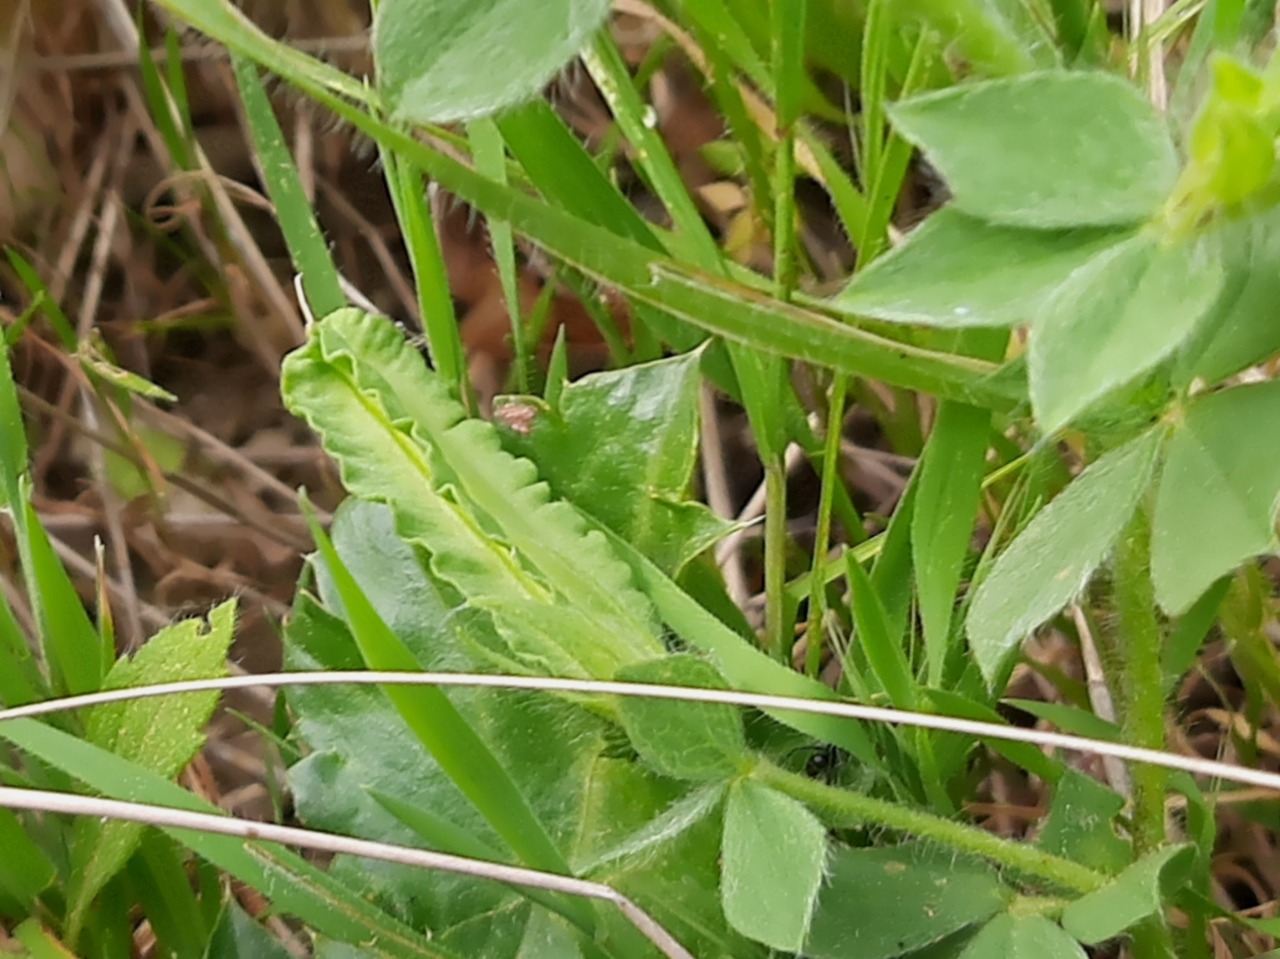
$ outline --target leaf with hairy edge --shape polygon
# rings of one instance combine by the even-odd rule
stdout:
[[[1092,945],[1110,939],[1144,918],[1160,910],[1166,897],[1182,886],[1196,859],[1195,847],[1189,844],[1163,847],[1133,863],[1108,884],[1074,901],[1063,910],[1062,925],[1072,935],[1084,943]]]
[[[1112,229],[1042,230],[995,225],[948,207],[933,214],[899,246],[857,274],[849,285],[830,302],[832,307],[844,313],[890,321],[943,327],[1006,326],[1029,322],[1046,299],[1078,266],[1130,234]]]
[[[1109,552],[1118,535],[1129,520],[1151,476],[1164,433],[1158,427],[1099,458],[1042,510],[998,558],[993,568],[978,590],[966,621],[970,645],[986,680],[993,681],[1007,656],[1027,634],[1056,613],[1080,592]]]
[[[635,661],[661,653],[646,599],[630,585],[630,572],[612,556],[599,533],[588,534],[582,517],[568,504],[548,502],[546,486],[536,483],[532,465],[500,451],[491,426],[462,420],[462,411],[390,322],[346,309],[315,325],[309,344],[286,358],[282,380],[286,403],[324,436],[326,447],[340,464],[346,486],[358,495],[390,504],[396,515],[399,534],[426,547],[436,574],[474,601],[550,600],[554,591],[600,626],[596,642],[612,645],[616,662]],[[575,659],[586,651],[564,646],[550,653]],[[520,558],[537,567],[543,579],[523,567]],[[466,507],[480,499],[481,517]]]
[[[1009,904],[1013,892],[1001,884],[996,870],[984,861],[958,858],[952,850],[922,842],[909,842],[898,845],[874,848],[837,848],[833,853],[804,950],[808,959],[887,959],[927,947],[964,928],[986,920]]]
[[[581,515],[568,503],[551,501],[548,487],[538,481],[534,464],[504,452],[492,424],[467,418],[463,409],[391,322],[350,308],[339,311],[317,324],[312,335],[326,361],[344,368],[367,402],[380,404],[393,422],[408,421],[407,429],[428,458],[433,486],[449,484],[463,500],[488,518],[516,553],[541,573],[546,583],[574,607],[618,632],[613,639],[643,658],[658,649],[651,606],[632,582],[630,571],[614,554],[600,533],[591,531]],[[439,546],[428,539],[423,543],[434,552]],[[474,593],[458,584],[466,596]]]
[[[1028,362],[1032,403],[1041,429],[1048,434],[1062,427],[1098,398],[1141,375],[1178,348],[1217,299],[1223,278],[1221,261],[1209,244],[1194,240],[1165,245],[1149,234],[1139,234],[1092,259],[1058,288],[1034,323]]]
[[[1153,215],[1171,191],[1178,174],[1178,159],[1165,121],[1133,84],[1118,76],[1097,72],[1056,71],[1027,74],[1009,79],[960,85],[901,102],[889,110],[895,128],[922,149],[954,190],[956,208],[994,223],[1037,228],[1120,225],[1140,222]]]
[[[1269,382],[1234,388],[1200,398],[1192,404],[1170,437],[1154,510],[1152,537],[1152,576],[1158,602],[1170,615],[1182,614],[1216,580],[1248,558],[1280,549],[1274,526],[1280,499],[1280,459],[1275,452],[1280,432],[1280,382]]]
[[[663,775],[694,781],[725,781],[738,774],[749,759],[739,709],[723,704],[659,700],[626,697],[620,704],[622,722],[632,744],[645,762]],[[618,681],[713,689],[725,689],[724,677],[706,661],[689,654],[679,654],[633,665],[619,671]]]
[[[806,938],[823,876],[827,852],[826,828],[800,801],[748,779],[733,784],[729,793],[724,820],[722,896],[726,917],[737,931],[774,948],[792,952],[800,950]]]
[[[1181,347],[1174,373],[1174,388],[1184,388],[1199,378],[1212,385],[1280,350],[1280,323],[1275,323],[1275,306],[1280,300],[1280,208],[1274,208],[1260,214],[1227,222],[1205,239],[1217,249],[1224,271],[1222,287],[1216,303],[1203,314],[1196,332]]]
[[[506,449],[530,458],[555,492],[631,542],[673,576],[695,555],[733,528],[701,504],[687,498],[697,458],[700,350],[660,361],[588,375],[563,387],[554,407],[529,397],[509,397],[495,404],[495,422]]]
[[[960,959],[1086,959],[1086,954],[1079,944],[1058,925],[1044,916],[1004,913],[995,918],[980,930],[960,955]]]
[[[487,115],[535,96],[552,76],[577,55],[608,15],[609,0],[540,0],[534,9],[519,0],[381,0],[376,9],[372,40],[381,88],[399,120],[444,123]]]
[[[217,691],[124,702],[94,708],[87,722],[86,739],[166,778],[177,775],[203,745],[204,728],[218,701]],[[124,688],[154,683],[224,676],[225,658],[234,634],[236,601],[227,601],[209,612],[208,627],[199,619],[183,620],[159,632],[131,658],[119,660],[105,679],[105,688]],[[67,893],[69,938],[74,940],[96,894],[126,863],[140,841],[144,827],[135,823],[102,821],[88,817],[77,819],[73,834],[71,882]]]

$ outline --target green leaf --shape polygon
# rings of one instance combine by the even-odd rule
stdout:
[[[1280,325],[1275,322],[1274,306],[1280,299],[1280,207],[1226,223],[1206,239],[1217,247],[1223,265],[1224,277],[1220,293],[1215,303],[1203,316],[1196,332],[1180,349],[1174,375],[1175,386],[1186,387],[1198,378],[1211,385],[1280,351]]]
[[[850,284],[830,302],[833,308],[849,314],[891,321],[943,327],[1008,326],[1030,322],[1053,290],[1065,281],[1073,270],[1129,235],[1127,231],[1091,229],[1061,230],[1026,229],[993,224],[948,206],[933,214],[900,245],[855,275]]]
[[[959,959],[1086,959],[1086,954],[1079,944],[1059,926],[1041,915],[1016,916],[1007,913],[993,919],[974,937],[961,955]]]
[[[1116,833],[1115,820],[1124,807],[1124,799],[1106,786],[1068,766],[1054,787],[1052,803],[1038,842],[1042,848],[1068,859],[1108,873],[1117,872],[1130,861],[1129,845]]]
[[[399,120],[443,123],[490,114],[530,98],[584,47],[593,32],[602,25],[609,11],[609,0],[548,0],[535,11],[513,0],[483,0],[461,4],[447,0],[382,0],[375,12],[373,44],[381,89]]]
[[[1140,234],[1100,254],[1072,274],[1055,292],[1034,324],[1028,363],[1032,403],[1041,429],[1050,434],[1065,425],[1093,401],[1144,372],[1177,349],[1216,300],[1223,279],[1221,262],[1207,244],[1194,240],[1164,246],[1150,234]]]
[[[745,741],[741,716],[737,708],[720,704],[623,697],[619,706],[623,725],[632,744],[645,762],[664,775],[692,781],[726,780],[739,773],[750,758]],[[722,676],[706,661],[690,654],[678,654],[661,659],[632,665],[620,670],[616,678],[620,681],[715,689],[727,688]]]
[[[13,931],[13,939],[22,951],[17,953],[18,959],[70,959],[74,954],[50,931],[46,929],[33,917],[19,923]]]
[[[1009,79],[961,85],[898,103],[889,113],[900,132],[923,150],[951,186],[958,210],[994,223],[1037,228],[1120,225],[1140,222],[1153,214],[1171,191],[1178,173],[1178,160],[1164,120],[1134,85],[1120,77],[1106,73],[1054,71],[1028,74]]]
[[[31,833],[17,814],[7,809],[0,809],[0,848],[4,849],[4,855],[0,862],[0,891],[18,901],[24,909],[34,909],[38,895],[52,883],[56,875],[53,863],[32,837]]]
[[[688,498],[698,452],[699,352],[587,376],[563,387],[557,407],[549,407],[529,397],[509,397],[495,403],[495,421],[505,449],[533,461],[554,492],[629,541],[669,575],[676,575],[690,559],[732,528],[702,505]]]
[[[97,707],[88,715],[86,739],[168,779],[178,774],[204,743],[204,727],[218,701],[217,691],[137,700]],[[201,620],[189,619],[165,628],[144,645],[131,659],[121,659],[105,678],[105,688],[115,689],[182,680],[224,676],[226,656],[234,635],[236,601],[228,601],[210,611],[207,630]],[[71,879],[67,895],[69,937],[74,940],[89,906],[102,887],[123,867],[138,846],[144,827],[138,823],[108,822],[86,817],[77,819],[73,834]]]
[[[81,599],[29,500],[30,485],[25,477],[18,485],[21,490],[18,508],[11,510],[30,604],[35,609],[42,650],[56,689],[73,695],[99,690],[111,654],[89,618]]]
[[[211,959],[287,959],[292,955],[276,937],[266,931],[259,923],[252,919],[234,899],[228,899],[210,939],[207,956]]]
[[[913,709],[916,701],[916,684],[902,643],[902,631],[891,628],[888,614],[880,595],[852,551],[846,551],[845,558],[858,644],[863,651],[877,681],[893,706],[900,709]]]
[[[337,269],[275,115],[257,66],[245,58],[233,55],[232,64],[248,130],[253,139],[253,148],[293,264],[301,278],[308,306],[316,314],[322,316],[346,305],[347,299],[340,286]]]
[[[1139,921],[1161,909],[1164,898],[1182,885],[1196,857],[1194,846],[1184,844],[1160,849],[1128,867],[1110,883],[1084,896],[1067,906],[1061,917],[1063,928],[1080,941],[1092,945],[1114,937]]]
[[[1036,68],[1054,65],[1058,59],[1054,43],[1047,41],[1045,24],[1026,5],[1006,0],[914,0],[901,6],[902,10],[922,19],[929,32],[934,34],[965,63],[979,75],[1002,76],[1025,73]]]
[[[411,458],[420,486],[423,479],[450,484],[462,500],[462,522],[476,523],[475,512],[488,518],[523,559],[537,568],[548,584],[571,605],[612,631],[609,639],[620,657],[646,658],[659,650],[652,609],[602,535],[588,527],[582,516],[568,503],[551,501],[546,485],[539,482],[534,465],[504,453],[493,425],[466,417],[463,409],[390,321],[355,310],[341,310],[312,327],[324,358],[349,378],[362,394],[355,402],[366,406],[372,397],[384,408],[382,431],[402,450],[400,430],[387,421],[408,421],[423,450]],[[410,512],[405,497],[416,503],[428,497],[418,488],[398,487],[393,493],[398,514]],[[343,457],[344,469],[369,476],[387,456],[382,453],[372,463],[357,464],[352,456]],[[448,545],[427,538],[423,544],[438,555]],[[497,548],[483,532],[473,528],[490,554]],[[508,586],[495,594],[499,598],[522,594]],[[317,396],[315,406],[318,410],[328,398]],[[459,584],[465,595],[476,594]],[[405,463],[404,452],[395,457]]]
[[[919,610],[924,632],[928,683],[940,687],[950,646],[952,620],[965,559],[969,551],[980,500],[991,418],[989,410],[945,401],[939,404],[934,426],[919,465],[920,478],[911,519],[911,543],[916,578]]]
[[[585,670],[598,656],[609,656],[608,679],[618,664],[661,654],[649,603],[632,584],[630,571],[620,563],[600,532],[589,531],[583,516],[567,503],[551,501],[545,484],[538,483],[534,466],[502,451],[492,425],[465,419],[462,409],[390,321],[345,309],[314,325],[308,345],[287,357],[281,377],[286,404],[322,434],[326,448],[340,464],[345,485],[357,495],[389,504],[395,513],[398,534],[430,551],[433,572],[474,602],[565,599],[562,605],[595,622],[599,631],[590,649],[562,643],[545,651],[551,659],[575,661]]]
[[[722,898],[726,919],[742,934],[777,949],[798,952],[804,943],[823,877],[827,852],[826,830],[818,819],[799,801],[748,779],[735,783],[730,791],[725,812],[722,864]]]
[[[197,854],[268,896],[277,913],[297,916],[322,935],[355,943],[377,942],[372,955],[408,959],[455,959],[419,932],[366,901],[357,886],[344,886],[291,852],[274,845],[246,842],[242,838],[179,830],[165,830]],[[222,811],[173,782],[90,743],[31,719],[0,722],[0,736],[108,797],[162,805],[217,815]]]
[[[966,927],[982,921],[1003,909],[1010,896],[992,867],[980,861],[957,858],[951,850],[923,843],[909,843],[897,846],[860,849],[841,847],[832,855],[803,954],[812,959],[886,959],[926,947]]]
[[[1133,512],[1151,476],[1163,434],[1158,427],[1099,458],[1033,519],[1011,545],[1001,554],[975,596],[967,621],[970,644],[984,677],[991,683],[1006,657],[1028,633],[1056,613],[1081,591],[1102,561]]]
[[[1251,556],[1280,549],[1274,529],[1280,490],[1280,460],[1271,453],[1280,424],[1280,383],[1270,382],[1239,387],[1200,398],[1194,402],[1170,437],[1156,499],[1152,537],[1152,575],[1159,604],[1172,615],[1182,613],[1217,579]]]
[[[98,636],[73,585],[29,502],[28,447],[25,426],[10,363],[10,348],[6,340],[0,336],[0,493],[11,517],[30,606],[35,611],[41,649],[55,689],[73,694],[95,691],[99,688],[109,655]],[[14,267],[23,262],[20,257],[9,256]],[[32,282],[39,282],[33,273]]]
[[[568,864],[512,776],[483,738],[440,688],[386,686],[382,690],[423,747],[435,759],[524,864],[534,868],[568,874]],[[415,671],[420,667],[415,657],[379,614],[322,529],[312,519],[311,532],[345,610],[345,618],[366,665],[371,669]]]

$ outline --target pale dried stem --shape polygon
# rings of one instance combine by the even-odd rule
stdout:
[[[361,685],[398,685],[533,690],[556,693],[610,695],[731,705],[774,711],[820,715],[938,731],[1068,750],[1073,752],[1114,757],[1280,792],[1280,774],[1233,764],[1067,734],[847,702],[822,701],[736,691],[647,684],[510,675],[379,671],[348,671],[273,673],[193,680],[101,692],[57,699],[0,710],[0,722],[57,713],[97,705],[176,694],[254,687]]]
[[[713,387],[703,382],[699,395],[701,427],[700,443],[705,492],[708,504],[716,514],[727,520],[733,519],[733,500],[729,482],[723,437]],[[750,596],[740,550],[727,550],[721,563],[727,591],[733,602],[741,608]],[[721,555],[717,550],[718,561]]]
[[[1071,614],[1079,638],[1082,661],[1086,677],[1086,687],[1091,707],[1098,717],[1110,723],[1116,723],[1117,716],[1110,688],[1106,680],[1106,673],[1094,639],[1091,625],[1083,608],[1078,603],[1071,606]],[[1127,800],[1132,798],[1132,787],[1127,768],[1115,757],[1103,756],[1103,764],[1106,780],[1114,790]]]
[[[162,828],[181,829],[234,837],[249,841],[264,841],[336,854],[354,856],[479,878],[611,903],[669,959],[694,959],[677,940],[629,898],[604,884],[526,868],[293,827],[249,821],[227,816],[169,808],[155,805],[96,798],[40,790],[0,787],[0,807],[136,822]]]

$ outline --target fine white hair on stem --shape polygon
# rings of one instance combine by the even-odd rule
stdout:
[[[148,804],[98,798],[26,788],[0,787],[0,807],[133,821],[161,828],[180,829],[230,836],[250,841],[265,841],[336,854],[344,854],[480,878],[612,903],[669,959],[693,959],[692,955],[666,930],[628,897],[604,884],[548,872],[397,845],[298,828]]]
[[[358,684],[371,685],[417,685],[532,690],[557,693],[611,695],[723,704],[786,712],[814,714],[942,731],[1113,757],[1216,778],[1280,792],[1280,774],[1227,763],[1061,733],[1008,726],[962,718],[844,702],[825,701],[715,689],[515,675],[381,671],[273,672],[269,673],[183,681],[72,696],[0,710],[0,722],[137,699],[185,693],[244,688]]]

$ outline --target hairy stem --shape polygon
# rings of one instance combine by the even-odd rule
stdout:
[[[901,805],[832,786],[801,775],[785,771],[767,762],[761,762],[751,771],[754,778],[809,805],[832,827],[873,824],[944,844],[960,851],[983,857],[1027,876],[1036,878],[1057,887],[1079,893],[1089,892],[1102,886],[1108,879],[1101,873],[1028,844],[1005,839],[977,827],[947,819]]]

